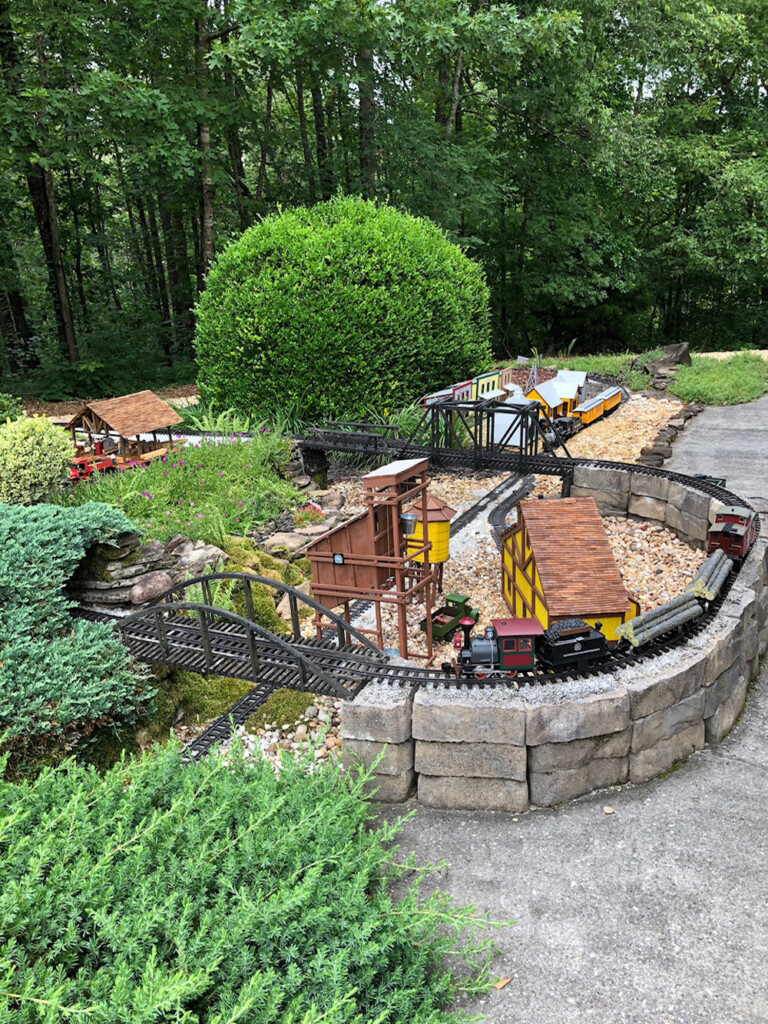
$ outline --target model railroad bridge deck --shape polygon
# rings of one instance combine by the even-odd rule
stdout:
[[[495,400],[463,401],[459,402],[446,400],[426,406],[415,428],[406,437],[393,425],[346,421],[333,421],[309,429],[298,441],[305,460],[312,460],[312,452],[345,452],[366,454],[392,460],[429,458],[432,465],[473,471],[484,470],[508,471],[512,473],[553,473],[568,477],[570,458],[567,448],[540,403],[533,401],[519,406]]]

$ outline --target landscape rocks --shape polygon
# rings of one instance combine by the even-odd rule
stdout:
[[[164,571],[154,571],[146,574],[131,588],[129,598],[132,605],[140,606],[159,597],[173,586],[173,581],[170,575]]]
[[[124,535],[109,545],[98,544],[93,546],[78,567],[67,587],[69,598],[87,607],[105,607],[116,613],[134,611],[160,596],[170,588],[193,575],[200,575],[206,569],[214,569],[226,560],[226,553],[220,548],[184,538],[175,537],[165,544],[153,539],[142,545],[140,535],[132,533]]]
[[[337,759],[342,753],[342,742],[340,734],[341,714],[341,702],[335,702],[328,698],[318,695],[314,704],[294,722],[271,722],[253,732],[249,732],[243,725],[237,729],[237,739],[242,745],[246,757],[264,757],[270,762],[275,773],[279,774],[282,759],[287,756],[295,759],[308,753],[310,746],[317,744],[313,757],[316,764]],[[223,746],[224,752],[231,747],[231,739]]]

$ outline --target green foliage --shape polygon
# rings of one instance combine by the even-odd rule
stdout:
[[[266,415],[275,407],[300,401],[307,418],[354,416],[369,405],[379,409],[408,403],[426,391],[479,372],[490,364],[487,288],[480,268],[461,253],[435,225],[356,198],[338,198],[328,203],[271,216],[248,231],[220,256],[199,302],[196,339],[201,389],[209,402],[228,403]]]
[[[4,423],[8,420],[16,420],[25,415],[24,408],[15,396],[6,393],[0,392],[0,424]]]
[[[410,858],[398,865],[391,846],[400,824],[380,824],[363,791],[366,776],[329,765],[312,772],[309,760],[284,764],[278,779],[266,760],[211,756],[184,767],[175,746],[120,763],[104,776],[75,763],[44,772],[28,786],[0,785],[0,848],[8,897],[0,909],[2,990],[0,1016],[17,1024],[46,1024],[84,1017],[94,1024],[180,1022],[191,1024],[302,1024],[378,1022],[382,1024],[452,1024],[463,1016],[446,1008],[458,993],[487,990],[490,944],[479,935],[490,923],[471,907],[455,908],[444,893],[419,896],[419,876],[395,898],[390,884],[415,866]]]
[[[194,724],[218,718],[226,712],[243,696],[253,688],[252,683],[237,679],[212,675],[201,675],[182,669],[174,669],[156,698],[156,712],[147,722],[146,727],[153,738],[160,739],[165,737],[174,723]]]
[[[245,534],[255,526],[270,521],[298,500],[299,492],[277,474],[288,459],[289,443],[276,433],[266,431],[251,440],[233,438],[203,441],[144,467],[100,475],[64,492],[56,500],[70,507],[97,500],[118,507],[150,538],[166,540],[177,534],[221,545],[227,533]]]
[[[546,366],[555,369],[568,369],[585,371],[601,380],[613,381],[633,391],[642,391],[650,385],[650,377],[642,368],[644,364],[660,356],[662,350],[654,350],[639,355],[628,352],[614,355],[571,356],[546,361]]]
[[[741,353],[726,359],[719,360],[693,355],[691,367],[683,366],[678,369],[674,381],[667,389],[686,403],[696,402],[708,405],[730,405],[753,401],[768,391],[768,360],[750,353]]]
[[[279,727],[285,724],[294,725],[314,703],[314,698],[311,694],[284,688],[276,691],[246,720],[245,727],[247,731],[254,733],[260,728],[264,728],[268,723],[274,723]]]
[[[173,406],[182,417],[184,427],[188,429],[231,436],[258,430],[258,426],[251,416],[238,412],[231,407],[220,411],[215,409],[205,402],[192,406]]]
[[[89,545],[97,540],[108,541],[131,529],[131,524],[119,511],[93,503],[73,510],[50,506],[0,506],[0,741],[18,750],[34,742],[51,742],[64,735],[72,736],[113,721],[135,721],[148,706],[153,692],[130,667],[127,651],[108,625],[71,618],[64,588]]]
[[[29,505],[45,500],[64,482],[74,450],[71,439],[67,433],[43,417],[23,417],[0,425],[0,503]]]

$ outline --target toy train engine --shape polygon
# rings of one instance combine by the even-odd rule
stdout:
[[[608,645],[606,637],[599,629],[599,621],[594,628],[580,618],[570,618],[559,621],[545,631],[542,643],[538,646],[538,657],[542,665],[555,671],[571,669],[581,672],[589,668],[594,662],[608,655]]]
[[[484,628],[481,636],[472,637],[471,632],[475,624],[471,618],[464,618],[460,623],[464,635],[462,640],[456,636],[457,658],[454,664],[443,663],[445,673],[482,679],[490,675],[505,675],[512,676],[519,671],[530,671],[534,669],[537,645],[544,632],[538,620],[530,618],[494,619],[491,625]]]
[[[725,506],[716,513],[714,522],[708,531],[707,552],[712,553],[719,549],[732,559],[741,560],[746,556],[755,538],[756,528],[756,515],[753,510],[742,506]]]

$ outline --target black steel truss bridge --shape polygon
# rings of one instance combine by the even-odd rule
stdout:
[[[467,470],[493,470],[520,473],[552,473],[568,475],[570,456],[565,443],[539,402],[532,402],[519,406],[495,400],[457,401],[448,400],[427,405],[415,428],[406,437],[394,425],[346,421],[332,421],[308,429],[298,442],[305,459],[314,451],[358,453],[392,460],[428,458],[432,465]]]

